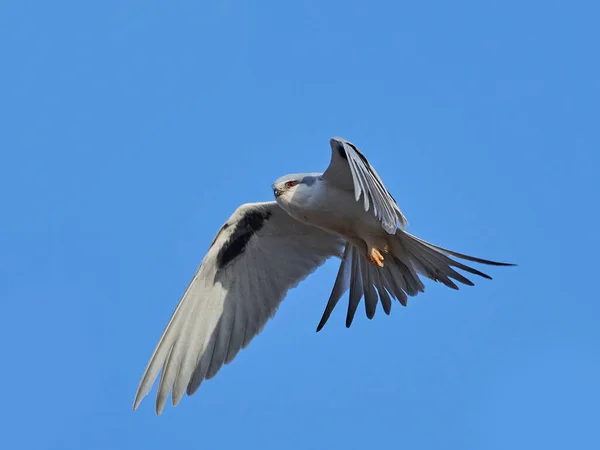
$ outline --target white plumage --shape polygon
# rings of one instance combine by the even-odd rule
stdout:
[[[512,265],[475,258],[435,246],[405,232],[406,219],[372,166],[354,145],[339,137],[330,140],[332,153],[330,165],[324,173],[286,175],[273,184],[276,201],[241,205],[221,228],[171,318],[149,362],[135,397],[134,410],[148,393],[162,368],[156,403],[156,413],[161,414],[170,391],[173,405],[177,404],[185,392],[191,396],[205,379],[210,379],[259,333],[289,291],[332,256],[342,259],[336,280],[317,331],[323,327],[337,303],[346,291],[350,291],[346,325],[350,327],[360,300],[364,297],[367,317],[372,318],[379,300],[386,314],[390,314],[392,297],[405,306],[409,297],[425,290],[419,274],[458,290],[452,279],[468,285],[474,284],[452,268],[455,267],[486,278],[486,274],[454,260],[450,256],[490,265]]]

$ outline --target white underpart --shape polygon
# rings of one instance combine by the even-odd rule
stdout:
[[[382,227],[380,222],[372,212],[365,211],[361,202],[357,202],[352,191],[342,190],[323,179],[319,179],[310,185],[302,184],[281,196],[277,200],[278,204],[293,217],[303,222],[342,236],[348,241],[352,242],[361,252],[367,252],[367,245],[379,243],[383,246],[389,235]]]

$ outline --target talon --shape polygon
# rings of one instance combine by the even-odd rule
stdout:
[[[368,258],[371,263],[380,267],[384,267],[383,261],[384,257],[378,249],[374,248],[372,248],[368,256]]]

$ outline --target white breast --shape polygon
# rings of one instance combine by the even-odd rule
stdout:
[[[366,231],[381,231],[381,226],[372,212],[365,212],[362,203],[355,200],[353,191],[341,190],[328,184],[321,179],[309,186],[300,184],[292,193],[282,195],[277,199],[280,206],[296,219],[308,224],[342,235],[360,235]]]

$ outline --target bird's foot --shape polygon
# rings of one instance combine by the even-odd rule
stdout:
[[[373,247],[370,251],[368,255],[368,258],[369,262],[380,267],[384,267],[383,260],[384,260],[384,256],[382,254],[378,249]]]

